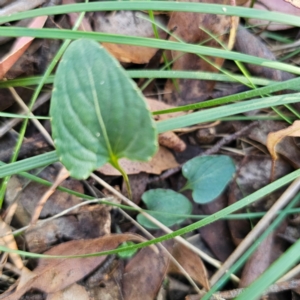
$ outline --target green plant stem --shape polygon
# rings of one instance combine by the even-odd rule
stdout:
[[[132,192],[128,176],[124,169],[120,166],[119,161],[116,159],[115,161],[111,163],[121,174],[125,182],[127,191],[128,193],[128,198],[132,201],[133,197],[132,199]]]
[[[159,243],[187,233],[212,223],[227,215],[236,211],[244,207],[253,203],[268,194],[292,181],[300,176],[300,170],[297,170],[279,179],[265,187],[264,187],[248,196],[231,205],[212,215],[202,220],[173,232],[159,237],[155,239],[120,249],[116,249],[103,252],[91,253],[83,256],[87,257],[91,257],[95,256],[115,254],[119,252],[132,250],[146,247],[150,245]],[[31,253],[24,251],[14,250],[7,248],[3,246],[0,246],[0,250],[6,252],[15,253],[29,257],[52,258],[71,258],[82,257],[82,255],[76,256],[56,256],[39,254]]]

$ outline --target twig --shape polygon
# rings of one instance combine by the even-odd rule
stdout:
[[[218,152],[222,146],[231,142],[242,136],[249,130],[258,125],[259,123],[260,122],[257,121],[253,122],[247,126],[243,127],[242,129],[230,135],[226,136],[219,141],[212,147],[204,152],[199,155],[201,156],[206,155],[210,155]]]
[[[2,137],[10,130],[15,126],[23,120],[19,118],[15,118],[17,119],[11,119],[3,124],[0,129],[0,138]],[[39,97],[39,98],[34,105],[32,111],[33,111],[48,101],[51,95],[50,93],[46,93]],[[23,111],[22,113],[26,114],[24,113],[27,113]]]
[[[14,88],[10,87],[8,88],[16,101],[26,113],[27,113],[31,116],[35,116],[34,115],[29,109],[22,99],[18,94]],[[42,125],[39,120],[36,119],[32,119],[32,122],[41,133],[50,145],[54,146],[53,140],[52,139],[50,135]]]

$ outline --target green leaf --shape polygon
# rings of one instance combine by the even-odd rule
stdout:
[[[137,249],[132,249],[134,250],[129,250],[117,253],[117,256],[122,259],[128,259],[134,256],[134,255],[137,251]],[[135,243],[131,241],[127,241],[129,242],[125,242],[120,245],[117,249],[120,249],[135,245]]]
[[[52,117],[52,131],[58,155],[61,161],[69,171],[72,177],[79,179],[87,178],[92,171],[108,162],[118,169],[118,159],[124,157],[133,160],[145,161],[150,159],[157,150],[157,135],[155,125],[142,94],[117,61],[100,45],[96,41],[82,39],[72,43],[65,53],[59,65],[55,78],[50,113]]]
[[[182,170],[184,177],[186,177],[188,181],[182,190],[192,189],[193,193],[193,198],[195,202],[203,204],[213,201],[217,197],[222,193],[226,186],[232,178],[235,171],[235,166],[232,159],[227,156],[219,155],[221,156],[208,156],[196,157],[190,160],[183,165]]]
[[[186,219],[179,216],[164,215],[162,212],[165,212],[177,214],[190,214],[192,210],[192,206],[189,200],[184,196],[172,190],[160,189],[155,189],[147,191],[143,194],[142,199],[146,205],[148,209],[153,211],[157,211],[160,213],[150,212],[148,213],[165,225],[169,227],[175,224],[180,223]],[[158,229],[158,227],[151,222],[145,217],[140,213],[137,217],[138,222],[145,227],[152,229]]]

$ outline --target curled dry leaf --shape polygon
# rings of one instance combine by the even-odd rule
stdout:
[[[267,147],[274,161],[278,159],[278,156],[276,151],[276,147],[279,142],[284,138],[288,136],[296,137],[300,136],[300,121],[298,120],[299,121],[295,121],[292,125],[287,128],[274,132],[269,133],[267,139]]]
[[[5,75],[19,58],[20,58],[25,51],[30,45],[34,38],[32,37],[22,37],[17,39],[11,50],[5,57],[1,59],[0,64],[0,79],[2,79]],[[47,16],[41,16],[36,18],[30,23],[28,27],[31,28],[42,28],[47,20]]]
[[[211,288],[208,280],[208,276],[206,268],[203,262],[199,256],[188,248],[182,244],[176,243],[173,249],[173,256],[177,261],[185,270],[191,277],[194,280],[199,284],[201,284],[207,292]],[[170,262],[168,273],[181,273],[181,272],[174,263]]]
[[[182,152],[186,149],[186,145],[184,141],[179,138],[174,132],[170,131],[169,132],[165,132],[161,134],[159,134],[158,138],[159,144],[166,147],[178,152]]]
[[[120,159],[119,162],[120,165],[128,175],[133,174],[137,174],[141,172],[144,172],[152,174],[161,174],[162,171],[173,168],[179,166],[174,157],[170,151],[163,147],[159,147],[158,151],[149,162],[142,162],[132,161],[125,159]],[[105,164],[104,166],[98,169],[98,171],[106,175],[113,176],[117,175],[121,175],[119,171],[114,168],[109,164]]]
[[[3,221],[1,217],[0,220],[0,235],[2,236],[0,239],[0,245],[1,245],[13,250],[17,250],[18,248],[10,227],[10,226]],[[20,270],[24,267],[23,262],[21,258],[18,254],[13,253],[9,253],[9,256],[14,265]]]
[[[170,131],[171,132],[165,132],[161,134],[159,134],[159,144],[166,147],[178,152],[182,152],[186,149],[186,145],[185,142],[180,139],[175,133]],[[174,108],[176,106],[169,105],[157,100],[147,98],[147,102],[152,112],[160,110],[165,110]],[[189,112],[184,111],[183,112],[167,113],[168,114],[155,115],[154,118],[156,121],[160,121],[184,115],[185,115]]]
[[[259,122],[258,126],[254,127],[248,135],[251,139],[256,141],[266,146],[267,148],[267,139],[270,132],[280,131],[287,128],[287,123],[269,120],[267,121]],[[300,168],[300,162],[299,149],[295,142],[293,137],[286,136],[283,142],[278,143],[276,146],[276,150],[277,154],[279,154],[295,168]]]
[[[106,259],[106,256],[93,256],[95,257],[79,258],[44,259],[40,259],[38,266],[33,270],[34,277],[31,276],[27,279],[21,276],[22,286],[18,286],[17,291],[1,299],[6,300],[12,300],[19,299],[23,294],[31,289],[37,289],[47,293],[54,293],[64,289],[88,275],[90,273]],[[109,235],[95,239],[87,240],[70,241],[54,247],[45,253],[48,255],[79,255],[110,250],[117,248],[122,243],[129,241],[142,242],[146,240],[140,236],[133,234],[117,234],[115,235]]]

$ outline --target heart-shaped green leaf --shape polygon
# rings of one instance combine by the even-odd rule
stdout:
[[[175,216],[169,215],[167,213],[174,214],[191,214],[192,206],[189,200],[184,196],[172,190],[162,189],[154,189],[148,191],[143,194],[142,199],[146,205],[148,210],[157,211],[161,213],[149,212],[150,216],[151,215],[165,225],[169,227],[175,224],[180,223],[186,219],[179,216]],[[157,229],[159,228],[140,213],[137,217],[138,222],[145,227],[151,229]],[[164,211],[167,214],[162,214]]]
[[[221,155],[219,156],[208,156],[196,157],[190,160],[183,165],[182,170],[183,174],[188,180],[186,184],[182,190],[192,189],[192,192],[194,201],[202,204],[207,203],[212,201],[220,195],[227,185],[232,178],[235,171],[235,166],[233,160],[228,156]]]
[[[135,84],[127,75],[121,66],[104,48],[95,41],[82,39],[72,43],[63,56],[56,73],[51,103],[52,131],[57,152],[61,161],[68,170],[71,176],[80,179],[87,178],[92,171],[108,162],[118,169],[118,159],[123,157],[133,160],[145,161],[150,159],[157,150],[157,136],[155,125],[143,96]]]

